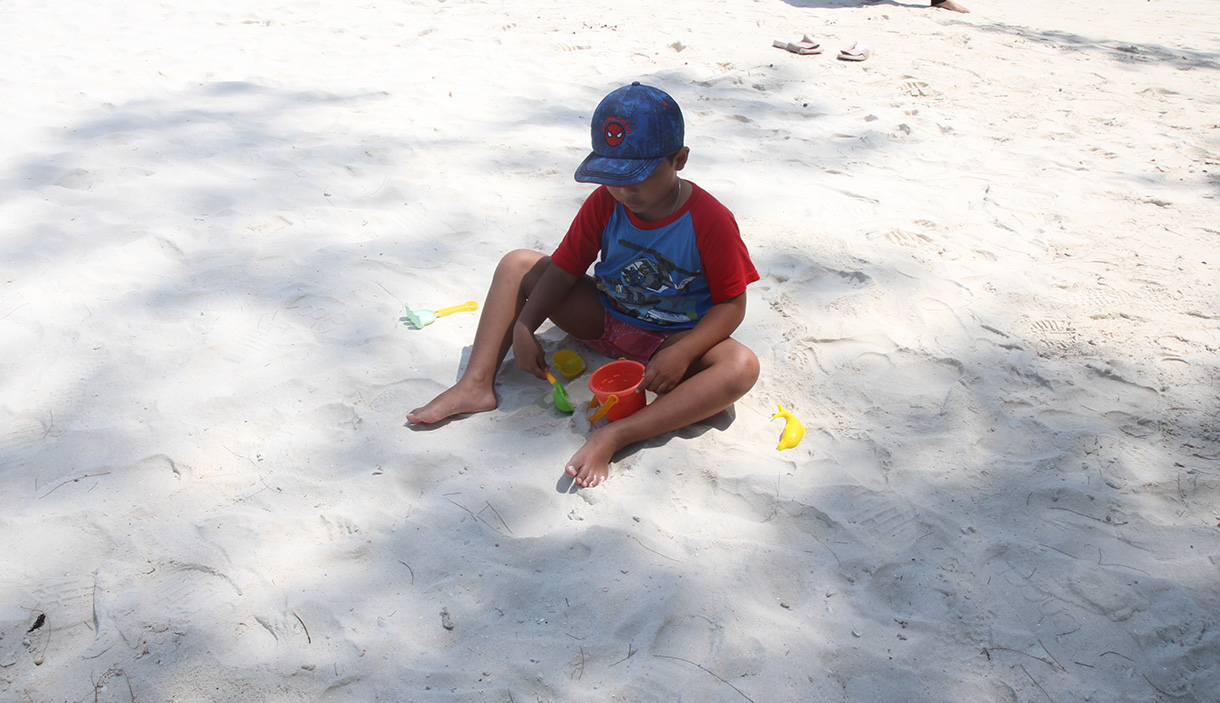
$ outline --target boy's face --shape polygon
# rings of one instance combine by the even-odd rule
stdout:
[[[690,148],[684,147],[671,159],[664,159],[645,180],[630,186],[606,186],[612,196],[640,219],[646,221],[656,221],[669,216],[674,211],[678,190],[678,172],[684,168]]]

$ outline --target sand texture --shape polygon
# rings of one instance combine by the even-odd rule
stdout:
[[[6,0],[0,13],[0,505],[0,700],[17,702],[302,701],[1033,703],[1216,703],[1220,681],[1220,4],[1195,0],[966,0],[968,16],[911,3],[814,0],[528,3],[481,0],[286,3]],[[602,487],[576,491],[561,475],[589,424],[552,408],[550,387],[505,363],[496,410],[420,431],[404,417],[461,375],[478,316],[460,312],[417,330],[403,323],[403,305],[433,309],[481,298],[498,259],[515,247],[552,251],[590,188],[571,177],[589,147],[588,118],[605,92],[636,79],[666,89],[684,106],[691,157],[684,174],[734,210],[759,273],[738,338],[759,353],[763,375],[731,412],[625,452]],[[798,448],[778,452],[780,402],[809,427]],[[593,368],[608,361],[544,326],[545,350],[578,349]],[[771,46],[810,33],[826,52],[802,57]],[[836,61],[837,50],[859,40],[876,51],[866,62]],[[574,403],[588,402],[587,373],[568,385]]]

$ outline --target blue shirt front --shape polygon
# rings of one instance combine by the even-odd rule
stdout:
[[[656,229],[640,229],[631,222],[622,204],[617,204],[603,232],[600,260],[594,265],[594,276],[605,306],[609,313],[619,319],[642,328],[663,331],[691,328],[712,306],[709,284],[704,274],[690,213],[685,213],[676,220]]]

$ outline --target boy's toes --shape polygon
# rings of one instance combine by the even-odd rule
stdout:
[[[601,483],[607,476],[608,472],[596,470],[585,466],[576,478],[582,487],[589,488],[595,487]]]
[[[589,440],[569,461],[565,470],[566,474],[574,479],[574,482],[585,488],[590,488],[598,485],[608,476],[610,459],[613,451],[613,447],[603,447],[593,440]]]

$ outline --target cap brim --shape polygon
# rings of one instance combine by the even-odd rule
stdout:
[[[579,182],[603,184],[613,186],[630,186],[645,180],[666,157],[662,156],[644,159],[621,159],[605,157],[592,153],[580,164],[575,173],[575,180]]]

